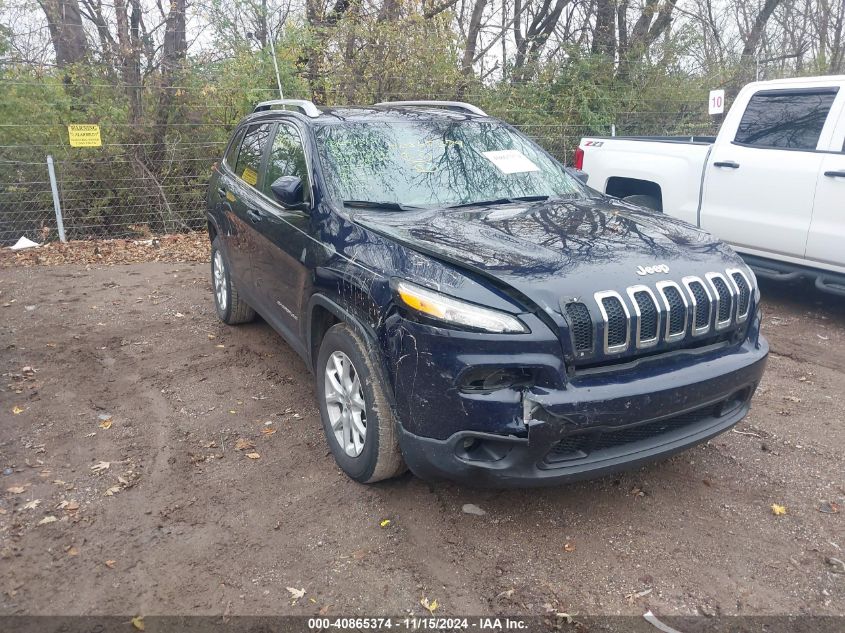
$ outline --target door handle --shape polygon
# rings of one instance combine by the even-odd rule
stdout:
[[[717,161],[712,164],[716,167],[722,167],[734,169],[738,169],[740,166],[739,164],[733,161]]]
[[[828,171],[824,172],[824,175],[828,177],[840,177],[845,178],[845,170],[840,170],[836,171]]]
[[[256,223],[260,222],[263,218],[263,214],[259,211],[255,209],[248,209],[247,214],[252,222]]]

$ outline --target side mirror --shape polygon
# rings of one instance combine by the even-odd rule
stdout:
[[[565,169],[569,175],[579,180],[582,184],[586,185],[589,177],[587,173],[576,168],[572,167],[566,167]]]
[[[273,182],[270,187],[276,198],[283,207],[290,209],[304,209],[306,206],[304,198],[303,184],[301,178],[297,176],[282,176]]]

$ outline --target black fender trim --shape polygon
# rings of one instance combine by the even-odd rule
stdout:
[[[377,335],[373,328],[349,310],[323,294],[315,293],[310,298],[306,310],[307,320],[305,330],[305,340],[308,353],[308,365],[311,372],[315,374],[315,368],[316,356],[311,347],[313,312],[315,307],[319,306],[326,309],[341,321],[352,327],[371,347],[371,357],[391,407],[396,418],[396,409],[392,381],[388,379],[388,375],[383,360],[383,356],[379,352],[379,344]]]

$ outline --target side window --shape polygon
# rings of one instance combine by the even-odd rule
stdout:
[[[248,184],[255,187],[259,185],[260,164],[270,132],[270,123],[249,126],[241,144],[234,170],[237,175]]]
[[[292,127],[280,122],[271,150],[268,162],[266,177],[263,184],[263,190],[268,196],[272,197],[270,186],[278,178],[284,176],[297,176],[301,178],[306,201],[309,200],[310,190],[305,153],[299,133]]]
[[[240,128],[234,135],[231,141],[227,151],[224,157],[224,161],[228,166],[234,170],[240,146],[244,133],[244,128]]]
[[[838,89],[809,89],[807,90],[783,90],[761,91],[752,96],[742,118],[734,142],[760,147],[807,150],[815,150],[830,109]]]

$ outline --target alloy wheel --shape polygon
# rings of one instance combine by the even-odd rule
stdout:
[[[363,452],[367,429],[366,412],[364,395],[359,376],[352,362],[343,351],[334,351],[328,359],[325,371],[325,395],[326,407],[334,437],[343,451],[350,457],[357,457]]]

